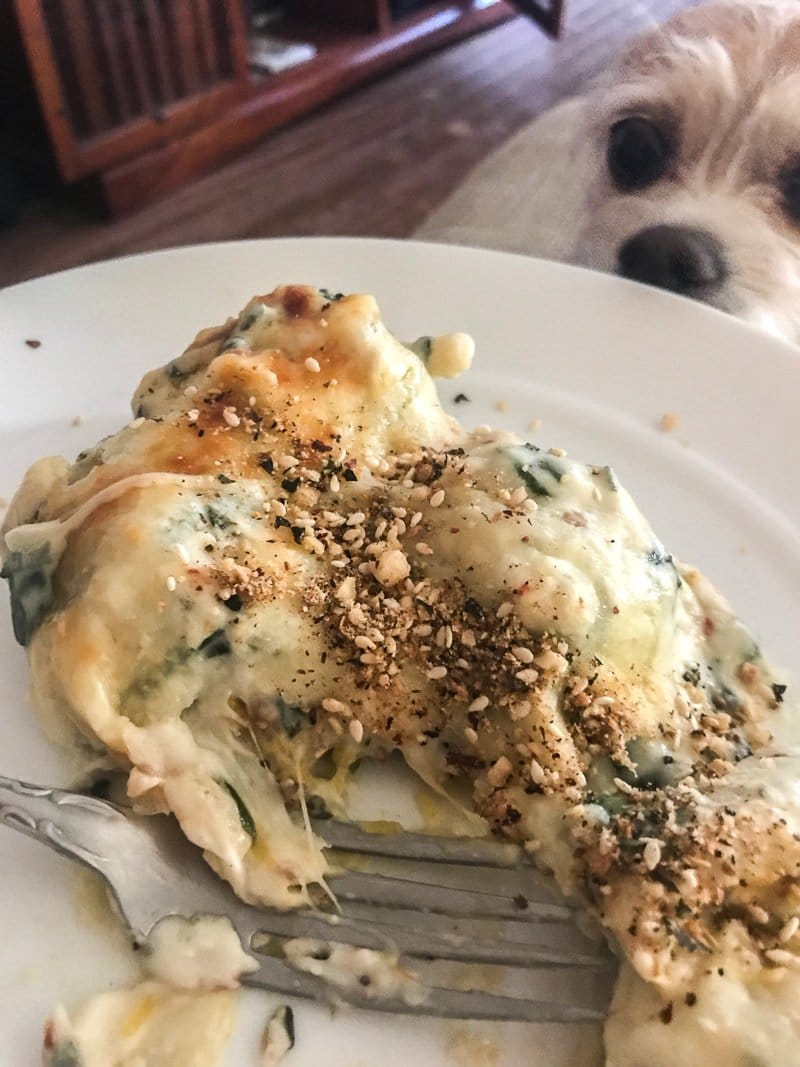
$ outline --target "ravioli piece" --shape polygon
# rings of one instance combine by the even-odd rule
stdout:
[[[91,998],[71,1016],[60,1007],[46,1024],[43,1062],[45,1067],[175,1067],[217,1067],[222,1052],[231,1033],[234,1019],[234,994],[228,991],[200,994],[178,991],[157,981],[146,981],[132,988],[99,994]]]
[[[237,319],[202,333],[182,356],[145,377],[134,397],[135,421],[68,466],[51,460],[35,465],[14,500],[4,533],[16,633],[29,650],[35,701],[51,721],[67,721],[127,771],[129,796],[145,812],[171,811],[217,872],[245,899],[291,908],[315,899],[327,871],[320,840],[308,829],[308,815],[347,814],[348,786],[358,762],[397,753],[442,798],[500,836],[519,842],[597,919],[626,963],[607,1033],[610,1065],[641,1067],[629,1029],[671,1025],[682,1032],[687,1050],[714,1024],[730,1035],[731,1067],[751,1067],[761,1053],[744,1029],[769,1029],[769,983],[800,992],[797,888],[800,869],[793,752],[781,733],[791,717],[781,707],[786,685],[774,677],[750,634],[702,575],[672,558],[612,471],[484,429],[468,434],[441,409],[427,366],[449,373],[472,355],[463,337],[404,346],[385,329],[374,300],[288,285],[251,301]],[[724,1014],[712,975],[721,969],[752,998],[749,1016]]]

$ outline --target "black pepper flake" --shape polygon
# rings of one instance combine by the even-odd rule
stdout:
[[[234,484],[236,480],[222,473],[217,476],[219,482],[223,484]]]
[[[316,439],[311,442],[311,447],[314,451],[322,453],[328,452],[332,451],[332,446],[327,445],[320,440]]]
[[[458,393],[454,398],[454,403],[458,404],[466,402],[470,402],[470,398],[466,394],[462,393]]]
[[[294,540],[296,544],[300,545],[307,532],[305,527],[299,526],[292,526],[291,530]]]
[[[287,478],[281,481],[281,487],[289,493],[293,493],[300,487],[300,478]]]
[[[259,461],[259,466],[268,473],[274,473],[274,460],[267,454],[260,456]]]
[[[223,601],[225,607],[234,612],[240,611],[243,606],[243,601],[241,597],[238,593],[235,593]]]
[[[773,683],[771,687],[776,701],[778,703],[782,703],[787,688],[786,684]]]
[[[529,900],[521,893],[516,895],[513,899],[514,904],[516,908],[522,911],[526,910],[529,906]]]
[[[32,349],[37,349],[41,346],[42,342],[37,339],[26,339],[24,343],[28,347]]]
[[[685,995],[685,1002],[687,1006],[691,1007],[695,1006],[697,1001],[697,997],[695,993],[690,992]]]
[[[284,527],[289,528],[291,525],[289,521],[285,517],[281,516],[277,516],[275,520],[275,524],[276,528]]]
[[[481,606],[474,598],[468,597],[464,603],[464,608],[466,612],[474,617],[478,618],[483,615],[483,610]]]
[[[673,1003],[669,1002],[659,1013],[659,1017],[662,1023],[666,1025],[671,1023],[673,1018]]]
[[[350,468],[346,468],[343,472],[343,477],[346,481],[350,482],[354,482],[358,481],[358,478],[356,472]]]

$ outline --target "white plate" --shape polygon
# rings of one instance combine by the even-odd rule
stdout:
[[[719,314],[656,291],[576,269],[499,253],[389,241],[295,239],[211,245],[124,259],[33,281],[0,293],[0,344],[5,402],[0,429],[0,494],[9,496],[29,462],[44,453],[73,453],[122,425],[139,375],[177,355],[200,327],[224,320],[253,294],[287,281],[375,293],[391,328],[403,338],[458,329],[474,334],[479,348],[475,366],[461,381],[441,385],[444,401],[468,424],[491,422],[524,433],[531,419],[542,419],[532,439],[563,447],[585,459],[612,463],[671,550],[702,567],[730,597],[777,662],[790,666],[800,642],[800,480],[793,466],[799,447],[800,352]],[[67,863],[10,831],[0,828],[0,1059],[5,1067],[29,1067],[38,1060],[41,1021],[58,1000],[71,1002],[126,975],[127,956]],[[578,1067],[596,1046],[596,1035],[580,1029],[423,1023],[359,1014],[336,1017],[314,1006],[297,1005],[296,1067],[405,1067],[412,1061],[431,1067]],[[0,723],[0,769],[6,774],[52,783],[68,781],[66,760],[47,744],[27,706],[24,652],[13,643],[5,602],[0,605],[0,684],[5,698]],[[267,1014],[266,997],[247,993],[228,1063],[240,1067],[255,1064],[256,1035]],[[680,418],[676,433],[659,431],[658,418],[669,411]],[[42,341],[36,350],[25,345],[26,338]],[[471,399],[454,407],[458,392]]]

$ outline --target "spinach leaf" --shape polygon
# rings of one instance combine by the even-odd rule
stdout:
[[[277,708],[281,723],[288,737],[291,738],[295,737],[308,722],[307,714],[298,706],[287,704],[279,693],[276,700]]]
[[[9,582],[13,628],[16,640],[23,646],[27,645],[46,614],[52,602],[53,594],[52,575],[54,568],[50,556],[50,546],[46,543],[29,552],[11,552],[6,560],[0,575]]]
[[[226,780],[219,780],[219,784],[228,792],[236,805],[242,829],[255,841],[257,835],[255,823],[251,814],[236,789]]]
[[[83,1067],[83,1061],[76,1047],[73,1042],[68,1041],[58,1045],[53,1051],[52,1055],[49,1062],[50,1067]]]

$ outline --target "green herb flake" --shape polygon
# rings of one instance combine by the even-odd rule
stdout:
[[[319,291],[323,298],[330,303],[337,302],[342,299],[344,294],[339,292],[335,292],[320,286]]]
[[[197,652],[208,659],[231,653],[231,646],[224,629],[217,629],[205,638],[197,648]]]
[[[324,800],[319,795],[314,794],[307,798],[307,809],[310,818],[322,820],[333,818]]]

